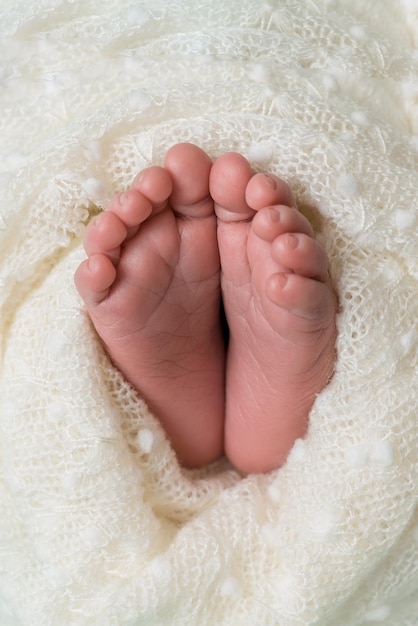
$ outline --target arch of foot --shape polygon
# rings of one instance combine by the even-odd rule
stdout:
[[[74,49],[74,4],[57,2],[7,11],[1,23],[11,34],[7,55],[16,55],[21,39],[28,45],[17,76],[6,76],[24,121],[19,129],[6,114],[3,119],[7,172],[0,180],[6,198],[2,231],[10,247],[26,254],[7,258],[1,268],[7,372],[2,372],[2,493],[10,514],[1,520],[1,609],[12,625],[14,616],[42,615],[45,623],[56,623],[60,616],[84,615],[114,623],[147,619],[149,623],[172,623],[172,616],[186,624],[280,623],[291,626],[301,620],[362,626],[372,623],[399,626],[398,616],[417,615],[412,601],[399,606],[405,580],[413,581],[418,519],[414,513],[416,461],[411,447],[416,437],[410,414],[416,408],[417,314],[416,210],[416,148],[406,129],[417,109],[410,90],[405,116],[399,115],[400,85],[385,86],[398,77],[407,84],[414,71],[412,56],[391,33],[392,2],[379,2],[379,20],[386,25],[381,43],[372,40],[373,7],[363,16],[359,2],[300,2],[292,13],[282,2],[216,2],[207,23],[200,3],[116,3],[77,15],[78,49]],[[102,355],[78,302],[70,292],[63,297],[60,285],[69,285],[80,250],[64,256],[90,215],[105,207],[113,192],[128,185],[138,169],[162,160],[165,150],[177,141],[195,141],[215,157],[227,147],[245,153],[256,170],[274,170],[290,182],[330,255],[333,279],[340,298],[338,362],[334,379],[314,405],[307,439],[296,442],[285,467],[269,476],[241,478],[221,465],[197,475],[182,472],[153,417]],[[35,98],[22,99],[28,63],[35,49],[55,64],[30,68]],[[28,125],[35,101],[40,124],[37,137]],[[339,9],[344,5],[351,26],[344,36]],[[79,579],[89,590],[88,597],[76,593]],[[385,111],[378,107],[376,94],[385,97]],[[164,58],[164,77],[154,68]],[[118,586],[118,600],[106,592]],[[224,85],[214,98],[213,84]],[[341,69],[353,79],[343,81]],[[17,589],[37,592],[17,595]],[[194,36],[183,30],[188,22]]]

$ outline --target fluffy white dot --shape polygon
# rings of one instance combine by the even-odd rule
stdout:
[[[332,541],[335,535],[337,523],[336,514],[334,510],[330,509],[329,510],[325,510],[313,517],[311,521],[311,528],[316,540],[320,542],[328,542]]]
[[[261,63],[256,63],[250,65],[248,69],[248,75],[250,79],[256,82],[261,83],[268,83],[271,78],[271,72],[270,68],[266,65]]]
[[[41,78],[46,92],[49,96],[54,96],[61,92],[63,88],[63,82],[62,75],[59,73],[44,72]]]
[[[45,569],[45,575],[47,579],[49,584],[53,589],[57,589],[61,587],[65,587],[71,583],[71,576],[69,572],[63,567],[55,566],[51,566]]]
[[[6,400],[3,405],[2,412],[1,412],[5,419],[10,419],[18,412],[18,408],[15,404],[10,401]]]
[[[45,346],[51,357],[55,358],[57,356],[62,352],[66,345],[67,341],[65,336],[59,331],[56,331],[51,333],[48,337],[46,341]]]
[[[280,486],[276,483],[272,483],[274,484],[269,485],[267,489],[267,494],[269,498],[274,504],[278,504],[280,501],[281,497],[281,493]]]
[[[81,537],[84,544],[88,549],[93,550],[102,546],[108,543],[104,534],[98,527],[94,526],[87,526],[81,533]]]
[[[370,124],[370,121],[368,116],[366,112],[362,111],[355,111],[350,115],[350,120],[351,118],[352,122],[360,126],[366,126]]]
[[[149,569],[152,575],[157,578],[160,583],[169,583],[171,579],[171,565],[169,561],[164,557],[158,556],[151,561],[149,565]]]
[[[68,472],[62,476],[61,481],[61,485],[65,492],[69,492],[72,493],[76,491],[80,488],[81,482],[81,477],[78,473],[74,472]]]
[[[211,40],[210,36],[202,33],[201,35],[196,37],[190,41],[189,48],[191,53],[198,54],[203,54],[208,52],[210,47]]]
[[[322,77],[322,84],[324,88],[327,92],[334,93],[339,91],[339,84],[337,80],[333,75],[329,74],[324,74]]]
[[[337,188],[339,192],[343,195],[347,197],[352,197],[358,194],[359,188],[358,182],[355,177],[349,174],[342,174],[337,180]]]
[[[92,140],[84,145],[83,149],[83,153],[86,158],[91,162],[98,162],[103,156],[103,148],[101,140]]]
[[[146,454],[150,453],[153,447],[155,438],[153,432],[148,429],[141,429],[138,433],[137,438],[138,444],[142,452]]]
[[[413,227],[416,221],[417,217],[416,211],[413,209],[399,209],[395,211],[394,218],[396,227],[400,230],[408,230]]]
[[[278,536],[278,532],[277,527],[270,523],[267,523],[262,526],[261,530],[261,534],[266,543],[270,545],[274,545],[277,544]]]
[[[13,170],[18,169],[22,166],[25,161],[25,157],[24,153],[16,149],[6,154],[4,158],[6,166],[6,169]]]
[[[10,172],[4,172],[0,173],[0,187],[6,187],[9,183],[11,179],[11,175]]]
[[[259,143],[253,143],[250,147],[248,151],[248,156],[249,160],[253,161],[261,165],[265,165],[270,162],[273,155],[273,147],[272,143],[268,142],[263,142]]]
[[[354,25],[349,28],[349,32],[352,37],[359,40],[367,38],[367,34],[363,26],[359,25]]]
[[[305,441],[302,439],[297,439],[294,444],[288,456],[288,461],[297,463],[301,463],[305,461],[307,447]]]
[[[274,576],[274,587],[279,598],[283,598],[287,605],[288,606],[292,606],[296,614],[298,612],[298,608],[296,606],[298,603],[297,599],[297,595],[298,581],[296,576],[288,571],[281,571],[278,575]]]
[[[390,607],[386,605],[383,605],[370,610],[365,614],[365,620],[369,622],[381,622],[385,621],[390,614]]]
[[[386,441],[375,442],[371,447],[370,452],[370,461],[374,462],[383,466],[389,466],[393,464],[394,458],[394,454],[392,446]]]
[[[368,457],[368,447],[364,444],[358,444],[347,448],[344,453],[344,457],[347,464],[353,467],[360,467],[365,465],[367,461]]]
[[[383,260],[381,268],[382,274],[386,279],[397,283],[401,280],[404,275],[404,270],[402,266],[394,259],[388,259],[384,261]]]
[[[401,336],[400,342],[404,355],[408,354],[412,351],[415,346],[417,342],[417,335],[416,330],[412,329]]]
[[[233,577],[228,577],[230,578],[225,579],[222,584],[220,590],[220,595],[223,597],[236,597],[240,596],[242,591],[239,583],[237,579]]]
[[[415,150],[418,150],[418,135],[414,135],[410,137],[410,142],[412,146]],[[417,56],[417,62],[418,60],[418,54]]]
[[[150,16],[149,12],[145,8],[135,5],[131,5],[126,9],[125,18],[128,25],[135,26],[141,26],[149,20]]]
[[[85,182],[83,186],[84,190],[91,199],[95,200],[100,199],[104,196],[106,192],[104,184],[98,179],[93,177],[89,177]]]
[[[67,409],[64,403],[59,401],[54,401],[49,405],[48,409],[48,413],[51,418],[55,420],[61,420],[65,417],[67,413]]]
[[[137,112],[142,112],[146,110],[152,103],[152,99],[145,91],[141,90],[137,90],[132,92],[128,95],[127,102],[128,108]]]

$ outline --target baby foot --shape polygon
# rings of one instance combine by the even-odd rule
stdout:
[[[218,219],[218,241],[222,270],[221,281],[223,301],[230,333],[226,369],[226,405],[225,450],[232,463],[243,472],[262,472],[272,470],[283,463],[295,440],[306,433],[309,412],[317,394],[327,383],[333,372],[336,330],[335,323],[336,303],[327,272],[328,263],[327,256],[316,240],[309,222],[298,212],[292,195],[286,184],[276,177],[262,174],[254,175],[247,161],[239,154],[229,153],[219,158],[211,168],[210,189]]]
[[[190,144],[178,144],[167,153],[163,167],[150,167],[138,175],[129,191],[117,195],[112,199],[109,209],[90,223],[86,230],[84,244],[88,257],[79,267],[75,276],[76,286],[87,307],[91,319],[111,359],[159,418],[181,461],[188,466],[204,465],[219,457],[223,450],[224,389],[224,342],[219,318],[220,302],[219,258],[216,235],[217,224],[209,191],[210,158],[202,150]]]

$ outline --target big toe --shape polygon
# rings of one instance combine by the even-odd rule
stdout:
[[[212,167],[210,175],[210,192],[215,204],[215,211],[217,216],[221,221],[228,222],[242,221],[250,219],[254,213],[247,203],[245,194],[247,185],[253,176],[253,172],[247,160],[241,155],[237,153],[231,152],[223,155],[216,160]]]
[[[209,181],[212,161],[205,151],[193,144],[181,143],[172,147],[167,153],[164,163],[164,167],[170,174],[173,185],[173,189],[169,199],[170,205],[177,215],[187,217],[204,218],[213,215],[213,202],[209,190]]]

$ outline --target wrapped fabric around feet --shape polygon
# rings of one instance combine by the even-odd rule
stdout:
[[[220,0],[204,1],[60,0],[4,0],[0,12],[1,104],[0,241],[1,362],[0,395],[0,623],[4,626],[252,625],[415,626],[418,622],[417,410],[418,298],[418,13],[415,2],[395,0]],[[139,169],[162,161],[166,149],[178,141],[194,141],[214,158],[227,150],[241,151],[257,170],[270,170],[287,180],[330,256],[332,277],[340,301],[337,369],[330,385],[319,395],[311,413],[307,438],[297,441],[285,466],[268,475],[241,477],[222,462],[200,473],[181,470],[156,419],[107,360],[73,285],[73,271],[83,257],[81,238],[86,222],[105,207],[114,192],[125,189]]]

